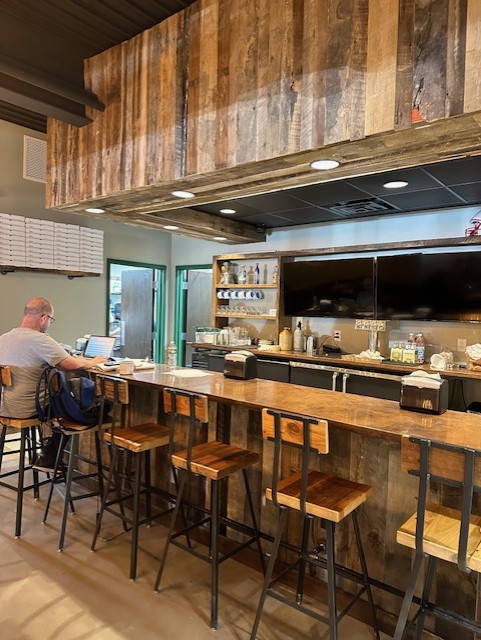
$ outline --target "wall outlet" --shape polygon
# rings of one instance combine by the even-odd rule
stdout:
[[[337,341],[340,341],[341,339],[341,331],[339,330],[335,330],[333,334],[333,339]]]
[[[460,352],[464,352],[466,348],[467,344],[467,340],[462,338],[458,338],[457,341],[457,351]]]

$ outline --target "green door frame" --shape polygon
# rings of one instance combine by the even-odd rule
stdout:
[[[180,366],[185,366],[185,360],[184,349],[179,348],[182,342],[182,334],[185,333],[186,311],[184,288],[183,285],[186,280],[187,271],[198,269],[212,269],[212,264],[200,264],[198,265],[177,265],[175,279],[175,300],[174,323],[174,340],[178,346],[177,355],[177,364]]]
[[[163,348],[165,336],[165,322],[166,266],[162,265],[138,262],[110,259],[107,259],[107,305],[110,298],[110,286],[111,264],[116,264],[120,265],[144,268],[148,268],[159,271],[159,278],[158,285],[160,294],[155,296],[155,315],[158,320],[155,334],[155,350],[153,354],[153,358],[156,363],[163,362]],[[109,313],[107,313],[106,328],[106,335],[108,335],[109,329]]]

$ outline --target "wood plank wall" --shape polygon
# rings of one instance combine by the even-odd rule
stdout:
[[[86,84],[106,106],[105,113],[89,111],[94,122],[80,129],[51,119],[48,126],[48,157],[47,206],[60,208],[106,195],[129,192],[190,176],[199,176],[339,143],[357,140],[384,132],[411,128],[413,108],[416,118],[431,121],[481,110],[481,82],[478,65],[481,55],[481,2],[477,0],[202,0],[131,40],[87,60],[85,66]],[[132,200],[142,201],[141,193]]]

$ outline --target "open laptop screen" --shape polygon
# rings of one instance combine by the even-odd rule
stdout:
[[[88,340],[84,353],[84,357],[93,357],[100,356],[111,357],[114,347],[115,341],[115,337],[101,336],[92,335]]]

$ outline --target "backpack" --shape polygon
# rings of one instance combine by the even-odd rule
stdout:
[[[87,377],[78,377],[70,378],[62,371],[55,367],[47,366],[41,372],[36,391],[36,405],[38,417],[43,421],[47,421],[53,418],[69,420],[87,426],[93,426],[97,424],[99,418],[100,406],[95,397],[95,382]]]

